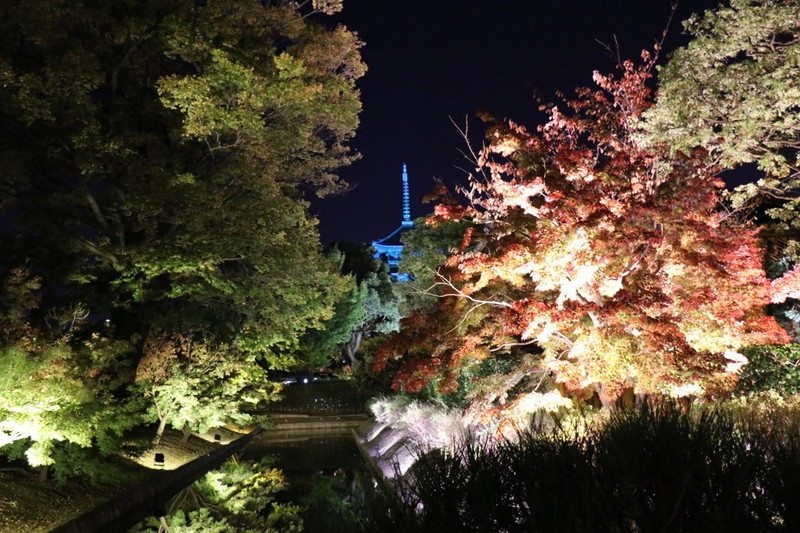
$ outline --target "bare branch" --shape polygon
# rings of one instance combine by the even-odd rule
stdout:
[[[490,300],[486,300],[475,298],[465,293],[454,285],[451,280],[447,278],[438,271],[434,272],[440,281],[436,282],[433,286],[443,286],[452,290],[454,292],[438,295],[434,295],[440,298],[451,296],[461,297],[478,304],[485,304],[494,306],[511,308],[513,306],[510,303],[502,301]]]
[[[526,346],[538,343],[538,341],[535,339],[529,341],[523,342],[513,342],[503,343],[494,348],[490,349],[490,352],[496,352],[508,347],[519,346]]]

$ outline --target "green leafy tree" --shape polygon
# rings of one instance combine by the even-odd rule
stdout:
[[[330,364],[332,360],[342,354],[343,346],[349,343],[355,331],[361,327],[364,322],[365,313],[363,303],[367,295],[367,286],[357,283],[353,280],[351,288],[335,303],[333,316],[326,321],[322,329],[310,331],[301,339],[300,350],[304,352],[302,359],[314,368],[324,367]]]
[[[731,0],[725,5],[693,16],[684,23],[685,30],[693,37],[688,45],[676,51],[665,66],[659,70],[659,89],[655,105],[644,114],[640,136],[654,147],[687,153],[696,148],[708,150],[712,163],[723,169],[731,169],[747,163],[756,164],[764,178],[740,187],[731,197],[736,208],[756,198],[772,197],[781,201],[767,211],[775,221],[771,231],[784,235],[786,253],[797,260],[800,249],[797,235],[800,219],[797,215],[800,168],[797,155],[800,148],[800,80],[797,75],[800,53],[800,4],[791,0]]]
[[[46,282],[45,299],[81,301],[95,314],[108,315],[120,336],[142,335],[143,343],[152,327],[184,333],[196,332],[268,358],[293,345],[304,331],[330,316],[331,306],[346,285],[319,252],[317,231],[298,190],[303,186],[324,194],[342,187],[332,171],[355,157],[346,146],[356,126],[360,105],[354,81],[364,72],[357,36],[342,27],[327,31],[295,2],[282,1],[266,3],[224,0],[203,3],[158,1],[107,3],[14,0],[0,5],[0,147],[3,152],[3,207],[18,231],[8,243],[9,256],[18,263],[28,258]],[[316,2],[321,12],[334,10],[338,2]]]
[[[340,243],[339,246],[344,254],[342,272],[354,276],[358,285],[359,294],[361,298],[360,305],[362,312],[361,319],[352,330],[350,338],[344,345],[344,353],[353,368],[357,363],[357,354],[365,336],[389,333],[398,329],[400,317],[399,302],[387,265],[375,256],[375,250],[366,244],[356,245]]]
[[[275,400],[281,385],[269,381],[264,370],[250,354],[232,353],[223,346],[214,348],[208,342],[194,342],[178,335],[151,334],[144,348],[145,353],[138,366],[136,376],[137,386],[148,400],[147,415],[150,421],[158,422],[155,443],[159,442],[167,425],[183,431],[187,439],[191,431],[203,432],[231,421],[245,426],[253,421],[252,414],[253,408],[263,401]]]
[[[245,461],[228,461],[217,470],[211,472],[174,498],[169,507],[169,515],[164,519],[170,531],[186,533],[228,532],[232,531],[278,533],[298,533],[303,531],[303,521],[300,515],[300,508],[296,505],[276,502],[276,495],[285,490],[287,483],[281,471],[270,466],[268,459],[257,462]],[[153,517],[136,526],[132,531],[137,532],[161,531],[165,524]]]
[[[8,445],[20,440],[29,445],[24,452],[29,465],[36,467],[53,464],[52,451],[56,442],[68,442],[90,447],[96,426],[94,402],[95,397],[88,385],[75,376],[69,365],[72,353],[65,346],[52,346],[28,352],[16,347],[4,348],[0,354],[2,373],[0,380],[0,445]]]
[[[23,454],[30,467],[45,467],[41,471],[45,476],[48,467],[56,462],[59,450],[68,447],[95,448],[103,454],[115,453],[119,448],[121,435],[141,421],[134,405],[117,397],[125,378],[117,362],[132,350],[130,344],[94,334],[87,337],[81,335],[79,319],[73,315],[64,332],[60,320],[52,329],[35,329],[29,323],[26,316],[38,307],[39,280],[22,269],[16,269],[8,275],[3,296],[4,312],[0,317],[0,453],[12,457]],[[56,465],[61,470],[81,470],[79,465]],[[87,457],[79,458],[84,461],[91,460]]]
[[[264,368],[285,368],[294,363],[299,337],[324,322],[349,283],[321,253],[315,221],[308,213],[304,190],[323,195],[343,187],[334,171],[357,156],[346,147],[357,125],[360,104],[355,82],[364,72],[358,37],[344,27],[324,28],[319,18],[340,9],[341,1],[316,2],[217,0],[206,2],[13,0],[0,4],[0,213],[14,230],[2,233],[3,267],[26,264],[41,278],[40,311],[13,315],[25,317],[31,332],[42,332],[66,310],[84,310],[80,335],[23,348],[9,341],[2,364],[8,365],[6,402],[27,398],[29,409],[41,404],[41,412],[23,414],[30,420],[72,424],[46,439],[87,445],[102,423],[114,428],[114,421],[94,411],[119,407],[112,398],[149,399],[151,420],[195,430],[238,416],[239,408],[273,396],[274,386],[266,382]],[[164,336],[188,342],[154,362],[148,350]],[[49,443],[30,451],[46,463]],[[93,388],[93,373],[114,384]],[[122,388],[133,383],[136,368],[140,370],[132,397]]]
[[[400,316],[399,299],[389,273],[388,266],[374,256],[375,251],[371,246],[364,244],[338,243],[328,250],[328,258],[339,267],[340,271],[350,282],[350,289],[342,295],[335,305],[333,316],[325,322],[322,328],[307,333],[301,342],[300,349],[304,354],[303,358],[317,367],[326,366],[332,359],[344,356],[352,369],[358,364],[357,354],[365,337],[394,331],[398,328]]]
[[[800,345],[796,344],[786,345],[764,345],[747,347],[743,352],[750,362],[744,367],[738,387],[740,391],[747,393],[774,391],[782,394],[795,395],[800,394]]]

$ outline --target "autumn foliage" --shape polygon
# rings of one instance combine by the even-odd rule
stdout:
[[[495,406],[521,400],[542,381],[533,376],[551,375],[561,390],[582,394],[597,392],[605,402],[618,397],[627,386],[646,393],[713,395],[729,390],[745,358],[736,352],[744,345],[789,342],[786,333],[763,311],[771,296],[771,286],[762,269],[762,255],[755,226],[730,219],[718,208],[722,182],[709,172],[709,159],[703,150],[670,155],[668,150],[642,146],[635,140],[642,113],[651,105],[651,91],[647,84],[654,61],[645,52],[641,66],[626,61],[617,78],[595,74],[596,89],[579,89],[565,109],[549,108],[550,120],[533,132],[510,121],[489,131],[490,145],[482,152],[462,205],[439,205],[429,223],[468,218],[474,223],[458,249],[439,270],[439,307],[434,313],[409,317],[404,326],[376,355],[378,370],[394,358],[401,361],[393,386],[414,391],[433,381],[444,391],[455,389],[459,375],[488,359],[514,353],[516,364],[502,374],[482,378],[471,399]]]

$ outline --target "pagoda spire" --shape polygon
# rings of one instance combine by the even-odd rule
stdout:
[[[396,281],[407,281],[409,278],[407,274],[398,274],[398,265],[402,258],[402,253],[403,245],[400,237],[402,233],[414,227],[414,223],[411,217],[410,200],[407,165],[403,162],[402,171],[402,217],[401,224],[391,233],[382,239],[376,240],[371,243],[375,250],[374,257],[380,259],[388,264],[392,279]]]
[[[406,163],[403,163],[402,172],[402,181],[403,189],[402,193],[403,207],[403,214],[402,227],[408,227],[413,226],[413,222],[411,218],[410,209],[410,199],[407,168]]]

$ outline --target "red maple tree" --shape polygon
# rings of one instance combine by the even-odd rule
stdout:
[[[478,362],[514,350],[524,355],[512,370],[488,380],[472,397],[489,406],[508,401],[507,391],[526,392],[518,386],[535,373],[548,373],[566,392],[597,392],[604,402],[618,397],[626,386],[647,393],[715,395],[731,388],[738,368],[746,361],[736,350],[745,345],[788,342],[788,336],[764,310],[771,297],[771,286],[763,271],[756,227],[727,217],[718,204],[723,183],[709,172],[708,155],[700,149],[688,154],[668,155],[668,150],[646,149],[635,139],[642,112],[652,104],[648,84],[654,62],[646,52],[641,65],[625,62],[617,78],[594,73],[598,89],[579,89],[565,112],[552,106],[549,121],[534,132],[512,122],[493,127],[488,134],[490,145],[481,153],[476,174],[471,177],[465,205],[439,205],[429,223],[436,224],[457,217],[470,217],[476,225],[465,234],[460,248],[440,269],[440,307],[432,314],[412,316],[376,354],[376,369],[382,369],[390,359],[401,359],[393,386],[416,391],[433,379],[444,392],[456,389],[458,376]]]

